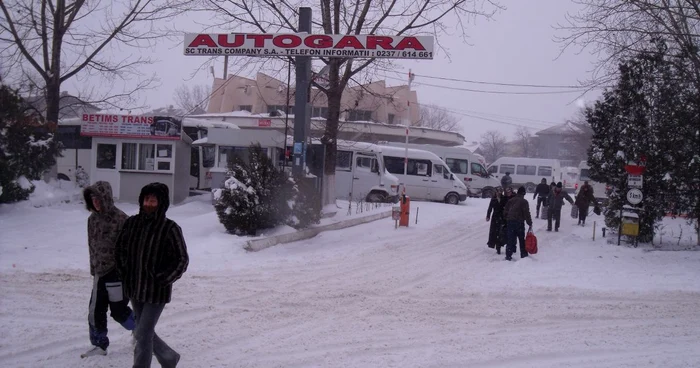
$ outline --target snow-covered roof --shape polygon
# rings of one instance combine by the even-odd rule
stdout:
[[[536,131],[535,135],[561,135],[570,134],[573,132],[578,132],[581,130],[576,125],[570,122],[562,124],[553,126],[537,132]]]

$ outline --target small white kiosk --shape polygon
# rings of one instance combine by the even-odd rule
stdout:
[[[90,183],[102,180],[111,184],[115,198],[125,202],[137,203],[141,188],[147,184],[160,181],[169,187],[171,203],[178,203],[189,197],[190,164],[192,139],[183,133],[181,120],[169,117],[98,114],[84,114],[82,118],[81,135],[93,137],[92,142],[90,173]]]

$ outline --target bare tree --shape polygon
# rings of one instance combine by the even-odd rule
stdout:
[[[419,126],[434,129],[445,131],[459,132],[461,130],[458,124],[459,119],[446,109],[442,107],[434,105],[422,104],[421,103],[419,111],[419,120],[417,124]]]
[[[209,96],[211,92],[211,88],[205,85],[191,85],[183,84],[174,90],[174,99],[178,107],[184,110],[186,114],[201,114],[206,112]]]
[[[72,78],[86,78],[105,77],[110,83],[101,83],[99,88],[87,88],[91,103],[98,102],[115,107],[117,103],[133,102],[133,95],[138,91],[151,86],[156,80],[154,76],[144,77],[140,71],[140,67],[153,61],[148,58],[123,52],[125,47],[145,48],[154,46],[156,38],[161,35],[156,26],[156,22],[172,17],[180,13],[190,1],[160,0],[116,0],[107,2],[78,0],[71,1],[59,0],[1,0],[0,5],[0,66],[15,72],[11,74],[18,83],[23,83],[31,73],[37,73],[41,80],[31,81],[31,88],[40,89],[46,101],[46,117],[49,122],[57,122],[59,117],[61,85]],[[111,91],[104,93],[104,85],[114,86],[117,81],[129,82],[133,77],[138,77],[137,85],[119,92]]]
[[[480,149],[488,163],[492,163],[505,154],[506,150],[506,144],[507,142],[505,136],[501,133],[497,131],[492,130],[488,131],[482,135],[482,139],[480,143]]]
[[[534,138],[529,129],[525,127],[519,127],[515,133],[515,138],[516,143],[519,147],[519,154],[523,157],[533,157],[535,148],[534,142]]]
[[[678,63],[684,65],[688,64],[692,67],[679,68],[686,71],[685,78],[691,78],[700,86],[700,6],[696,0],[573,0],[583,8],[580,12],[568,16],[565,24],[557,27],[564,34],[557,39],[563,46],[563,51],[570,47],[580,47],[581,50],[590,47],[592,52],[602,56],[593,74],[592,85],[608,85],[616,78],[618,63],[632,55],[648,52],[650,44],[657,40],[664,40],[673,54],[678,56]]]
[[[477,17],[490,18],[501,7],[491,0],[360,0],[351,2],[338,0],[320,0],[313,13],[318,16],[313,23],[314,27],[324,34],[373,34],[402,36],[423,35],[432,35],[436,37],[456,30],[461,36],[466,37],[466,22]],[[331,58],[321,58],[322,62],[328,66],[327,85],[313,84],[327,96],[328,106],[328,115],[325,127],[325,132],[321,140],[326,147],[323,204],[333,203],[335,199],[335,174],[337,143],[342,95],[352,78],[358,74],[371,72],[371,66],[379,60],[373,59]],[[204,0],[207,9],[216,11],[223,21],[216,26],[234,27],[238,33],[242,28],[265,33],[298,32],[297,26],[298,10],[299,6],[309,6],[309,2],[302,0],[289,0],[280,2],[251,0]],[[436,39],[438,48],[446,52]],[[484,10],[487,4],[489,9]]]

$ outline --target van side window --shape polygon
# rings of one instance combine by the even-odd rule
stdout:
[[[536,175],[536,166],[532,165],[518,165],[517,168],[516,174],[521,175]]]
[[[500,164],[500,169],[499,173],[504,174],[507,172],[511,173],[511,174],[515,173],[515,165],[502,164],[501,166]]]
[[[498,173],[498,165],[494,165],[496,166],[491,166],[488,168],[488,172],[492,174],[494,174]]]
[[[425,176],[431,176],[431,169],[430,171],[431,161],[409,159],[408,165],[409,167],[408,175]],[[409,169],[413,166],[413,170]]]
[[[356,166],[361,169],[368,170],[372,172],[378,172],[378,166],[375,158],[373,158],[362,156],[358,156],[356,159]]]
[[[481,164],[473,162],[471,165],[471,173],[472,175],[476,175],[484,177],[488,174]]]
[[[408,159],[407,172],[408,175],[423,176],[431,176],[431,162],[427,160]],[[404,158],[400,157],[384,156],[385,169],[390,173],[402,175],[404,174]]]
[[[351,171],[352,156],[352,152],[350,151],[342,151],[338,150],[337,152],[336,165],[336,170],[347,171]]]
[[[468,174],[468,168],[469,162],[466,160],[460,159],[446,158],[445,161],[447,165],[453,173],[458,174]]]
[[[450,179],[450,171],[445,167],[441,165],[437,164],[435,165],[434,166],[434,172],[433,174],[437,176],[441,175],[445,179]]]
[[[548,177],[552,175],[552,167],[550,166],[539,166],[538,168],[537,175],[539,176]]]

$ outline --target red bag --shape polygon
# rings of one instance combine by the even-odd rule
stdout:
[[[533,232],[529,231],[526,236],[525,241],[525,249],[528,253],[529,254],[536,254],[538,250],[537,245],[537,239]]]

